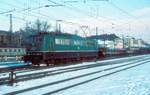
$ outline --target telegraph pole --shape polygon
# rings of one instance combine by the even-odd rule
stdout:
[[[12,31],[12,14],[10,14],[10,31],[9,29],[10,33],[12,33],[13,29]]]
[[[58,31],[61,32],[61,24],[59,22],[58,27]]]
[[[10,33],[9,37],[10,35],[9,41],[9,45],[13,46],[12,45],[12,40],[11,42],[12,38],[13,27],[12,20],[12,14],[10,14],[10,22],[9,33],[10,31],[9,35]]]
[[[98,27],[96,27],[96,37],[98,34]]]
[[[122,35],[122,37],[123,49],[125,48],[125,42],[124,35]]]
[[[54,31],[59,32],[61,32],[61,24],[59,23],[63,20],[56,20],[56,30]]]

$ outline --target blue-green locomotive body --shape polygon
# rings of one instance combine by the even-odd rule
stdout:
[[[75,35],[64,33],[50,32],[52,33],[43,33],[33,36],[31,42],[32,40],[32,47],[28,53],[24,58],[25,61],[30,61],[34,64],[46,63],[47,64],[54,64],[63,63],[72,62],[81,61],[94,60],[101,57],[103,53],[101,52],[103,51],[98,51],[97,48],[98,45],[96,41],[92,39],[88,38],[86,38]]]
[[[54,33],[42,34],[41,34],[34,36],[33,37],[33,46],[31,50],[36,51],[67,51],[71,50],[69,51],[73,51],[76,50],[74,51],[89,50],[97,50],[97,42],[95,40],[87,38],[85,38],[75,35],[60,33],[56,33],[52,32]]]

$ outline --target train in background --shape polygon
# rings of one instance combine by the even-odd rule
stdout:
[[[21,61],[23,56],[26,55],[26,49],[21,47],[0,47],[0,62],[9,61],[15,61],[13,60],[17,61]]]
[[[95,39],[88,38],[79,36],[77,35],[59,32],[48,32],[50,33],[44,32],[42,34],[42,32],[32,36],[30,40],[31,40],[32,43],[29,50],[25,56],[23,58],[25,62],[32,62],[33,65],[38,65],[43,64],[52,65],[50,64],[56,65],[60,64],[76,62],[89,61],[97,60],[101,59],[105,57],[116,56],[122,56],[132,54],[137,54],[150,53],[149,50],[141,49],[137,50],[119,49],[113,49],[113,50],[100,47]]]

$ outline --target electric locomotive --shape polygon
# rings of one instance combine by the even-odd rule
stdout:
[[[104,54],[102,50],[98,49],[98,46],[97,41],[96,41],[93,39],[83,37],[76,35],[66,33],[58,32],[41,33],[43,32],[40,33],[31,37],[31,39],[32,43],[31,48],[24,57],[24,61],[26,62],[28,61],[32,62],[32,64],[36,65],[43,64],[43,63],[48,65],[52,64],[55,65],[63,63],[63,64],[66,63],[75,62],[88,61],[95,60],[99,59],[104,56]]]

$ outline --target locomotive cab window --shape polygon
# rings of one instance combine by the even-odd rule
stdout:
[[[70,45],[70,42],[72,42],[68,39],[55,39],[55,44],[60,45]]]

